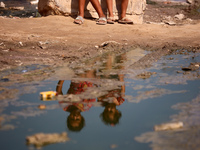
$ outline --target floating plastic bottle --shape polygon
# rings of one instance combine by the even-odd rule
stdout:
[[[40,92],[40,99],[44,101],[53,100],[55,99],[55,96],[57,96],[57,92],[55,91],[47,91],[43,92]]]

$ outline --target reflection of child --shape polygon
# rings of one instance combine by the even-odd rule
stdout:
[[[119,119],[121,118],[121,112],[116,109],[116,105],[117,104],[113,103],[104,102],[103,105],[105,108],[103,112],[100,116],[101,117],[103,122],[107,125],[109,125],[113,126],[119,123]]]
[[[113,126],[119,123],[119,119],[121,118],[121,112],[116,109],[116,106],[120,105],[124,102],[124,98],[123,97],[125,93],[125,85],[122,85],[120,88],[116,89],[114,89],[107,92],[109,93],[105,95],[98,98],[98,101],[102,102],[102,104],[105,108],[103,112],[100,116],[105,124]],[[106,66],[106,69],[112,69],[115,62],[112,60],[117,60],[113,55],[109,55],[108,58]],[[122,74],[118,74],[117,77],[119,81],[123,82],[124,80],[124,75]],[[119,60],[124,60],[124,58],[123,58]],[[120,67],[120,69],[123,69],[123,67]]]
[[[85,121],[82,115],[81,116],[81,112],[89,110],[92,106],[91,102],[95,102],[97,100],[95,99],[84,99],[80,102],[72,102],[61,101],[59,102],[64,111],[70,112],[70,114],[67,119],[67,126],[69,130],[74,131],[79,131],[84,127],[85,123]],[[79,82],[71,82],[70,87],[67,93],[68,94],[79,94],[85,91],[88,87],[92,87],[93,85],[91,82],[83,81]],[[62,88],[64,81],[65,80],[60,80],[56,89],[58,94],[59,95],[63,95]]]
[[[121,118],[121,112],[116,109],[116,106],[120,105],[124,102],[124,98],[123,100],[121,93],[122,94],[120,89],[116,89],[114,90],[110,90],[108,94],[98,98],[98,101],[102,101],[102,104],[105,108],[103,112],[100,116],[101,117],[103,122],[107,125],[109,125],[113,126],[119,123],[119,119]]]
[[[69,130],[74,131],[79,131],[84,127],[85,123],[84,117],[81,115],[81,113],[80,109],[73,105],[71,105],[65,110],[71,113],[70,114],[67,119],[67,126]]]
[[[122,0],[121,5],[121,12],[120,17],[118,23],[127,24],[133,24],[133,21],[129,19],[126,17],[126,13],[128,6],[128,4],[129,0]],[[113,0],[106,0],[109,14],[109,18],[107,18],[107,23],[114,24],[114,20],[113,9]]]

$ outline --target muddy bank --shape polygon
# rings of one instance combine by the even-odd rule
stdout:
[[[73,19],[68,17],[54,16],[49,16],[49,17],[21,19],[0,18],[0,29],[1,31],[0,36],[1,70],[12,66],[16,66],[32,64],[60,64],[65,61],[75,60],[92,57],[97,54],[102,54],[104,51],[129,48],[134,47],[140,47],[147,50],[153,50],[163,48],[171,48],[175,49],[180,47],[185,48],[199,48],[199,43],[200,33],[198,32],[199,28],[199,24],[192,24],[180,26],[175,26],[151,24],[135,25],[132,26],[128,25],[122,25],[115,23],[114,25],[98,26],[91,20],[86,20],[84,25],[78,26],[73,24]],[[118,43],[113,47],[99,47],[104,41],[114,41]]]

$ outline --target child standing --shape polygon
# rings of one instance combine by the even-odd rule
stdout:
[[[90,1],[97,12],[99,16],[99,18],[97,22],[96,23],[100,25],[104,25],[107,24],[107,21],[103,12],[101,6],[99,2],[99,0],[90,0]],[[84,15],[85,1],[87,0],[79,0],[79,14],[75,20],[74,19],[74,23],[79,24],[79,25],[83,24],[84,21],[83,17],[84,19]]]
[[[121,13],[120,17],[118,21],[118,23],[127,24],[133,24],[133,21],[129,19],[126,17],[126,13],[128,5],[128,1],[130,0],[122,0],[121,7]],[[113,0],[106,0],[107,5],[109,14],[109,17],[107,19],[107,23],[112,24],[114,24],[115,19],[114,21],[113,8]]]

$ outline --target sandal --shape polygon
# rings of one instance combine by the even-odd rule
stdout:
[[[125,24],[133,24],[133,21],[125,17],[121,19],[119,19],[118,23]]]
[[[96,24],[101,25],[106,25],[107,23],[107,19],[105,17],[101,17],[97,20]]]
[[[79,25],[83,24],[84,20],[83,17],[79,16],[77,16],[77,17],[74,21],[75,24],[79,24]]]
[[[115,17],[111,17],[107,18],[107,23],[110,24],[114,24],[115,19],[113,18]]]

